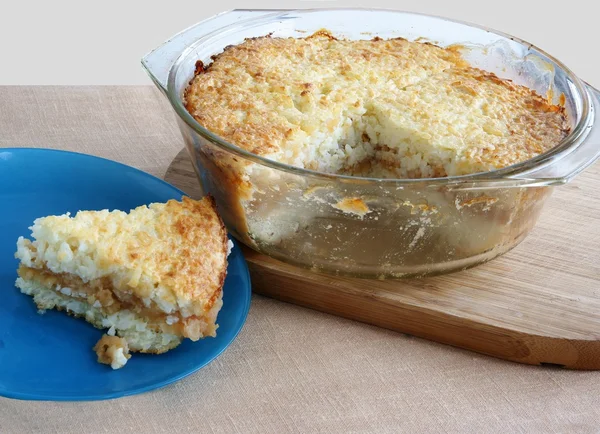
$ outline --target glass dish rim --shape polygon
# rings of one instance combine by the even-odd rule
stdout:
[[[587,132],[591,113],[589,96],[585,84],[563,63],[535,45],[506,33],[480,25],[468,22],[430,14],[381,8],[312,8],[310,9],[288,9],[272,10],[272,13],[239,21],[217,29],[205,35],[189,46],[179,54],[169,72],[166,93],[169,100],[179,117],[193,130],[207,140],[224,150],[251,162],[277,170],[308,178],[357,184],[389,184],[393,185],[404,184],[423,184],[432,185],[464,183],[469,182],[500,181],[509,179],[534,180],[538,183],[545,180],[548,184],[562,181],[561,177],[540,179],[534,176],[530,178],[518,176],[547,166],[567,155],[579,145]],[[564,72],[573,84],[581,99],[581,117],[575,126],[563,140],[551,149],[531,159],[499,169],[471,174],[433,178],[380,178],[345,175],[323,172],[294,166],[257,155],[227,141],[198,123],[183,105],[183,99],[175,90],[175,81],[178,72],[183,63],[194,50],[225,31],[232,31],[267,23],[285,15],[294,14],[308,15],[312,12],[330,12],[365,11],[374,11],[397,14],[414,15],[443,20],[487,31],[533,49],[545,56]],[[255,11],[258,9],[235,9],[237,10]],[[218,15],[225,15],[231,10]]]

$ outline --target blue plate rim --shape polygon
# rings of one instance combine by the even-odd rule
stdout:
[[[159,382],[150,385],[117,392],[105,393],[97,395],[62,395],[56,396],[15,392],[0,392],[0,397],[10,399],[28,401],[67,402],[102,401],[116,399],[140,394],[160,389],[183,379],[195,373],[212,362],[230,347],[244,327],[250,310],[252,293],[250,276],[246,261],[239,246],[239,242],[232,236],[228,234],[234,245],[234,249],[238,250],[244,265],[245,275],[248,283],[249,295],[245,303],[243,315],[239,318],[240,326],[225,345],[210,358],[188,370],[184,370],[180,374]],[[31,151],[43,153],[45,152],[74,155],[92,160],[101,160],[106,163],[116,165],[138,173],[144,177],[157,181],[170,188],[178,194],[190,197],[186,193],[164,180],[132,166],[106,158],[78,152],[48,148],[35,148],[31,147],[15,148],[0,148],[0,154],[4,152],[14,152]]]

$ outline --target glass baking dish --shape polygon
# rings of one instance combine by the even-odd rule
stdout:
[[[167,97],[175,111],[184,140],[204,191],[214,196],[221,214],[230,232],[250,248],[280,260],[316,271],[367,278],[393,278],[431,275],[463,269],[485,262],[508,251],[525,238],[535,224],[553,187],[567,182],[600,157],[599,92],[579,79],[559,61],[527,42],[483,27],[438,17],[397,11],[360,9],[318,9],[289,11],[237,10],[223,13],[183,31],[144,57],[142,63],[152,79]],[[460,44],[466,59],[473,65],[533,89],[556,102],[563,101],[570,121],[571,132],[558,146],[531,160],[498,170],[464,176],[424,179],[376,179],[327,174],[294,167],[254,155],[222,139],[201,126],[182,105],[183,92],[194,73],[196,60],[207,63],[227,45],[240,43],[246,38],[270,34],[274,37],[301,37],[324,28],[341,38],[360,39],[403,37],[410,40],[420,38],[442,46]]]

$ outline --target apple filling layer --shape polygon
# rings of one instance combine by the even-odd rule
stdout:
[[[204,316],[193,315],[184,317],[178,312],[165,313],[152,303],[146,303],[136,296],[125,290],[114,287],[108,278],[101,278],[86,282],[76,275],[65,273],[56,274],[47,269],[39,269],[26,267],[21,265],[17,271],[22,280],[54,292],[60,299],[66,302],[72,301],[84,305],[105,319],[123,312],[127,312],[133,315],[144,327],[154,332],[176,336],[180,338],[188,338],[194,341],[206,336],[215,336],[217,327],[215,323],[218,312],[222,304],[221,294]],[[97,326],[102,328],[114,326],[119,335],[121,330],[118,326],[108,324],[103,320],[98,326],[95,320],[90,322]],[[84,316],[89,320],[89,315],[83,315],[69,308],[67,303],[63,308],[78,316]],[[38,304],[39,309],[47,309],[48,307]],[[132,344],[132,351],[140,350]],[[136,328],[142,327],[137,323]]]

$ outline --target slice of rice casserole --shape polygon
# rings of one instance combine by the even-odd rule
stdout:
[[[184,337],[194,341],[207,336],[216,336],[216,319],[222,304],[222,289],[226,273],[229,246],[225,228],[210,196],[198,201],[184,197],[181,202],[173,200],[139,207],[127,213],[120,211],[80,211],[73,217],[66,215],[37,218],[31,228],[33,240],[19,237],[16,256],[20,261],[16,285],[23,293],[31,295],[41,312],[50,309],[63,310],[72,315],[82,317],[98,328],[105,329],[126,341],[126,345],[111,341],[110,345],[97,345],[104,353],[117,354],[117,347],[122,349],[115,363],[119,368],[126,360],[127,351],[150,353],[163,353],[179,345]],[[98,357],[108,363],[116,357],[104,357]]]

